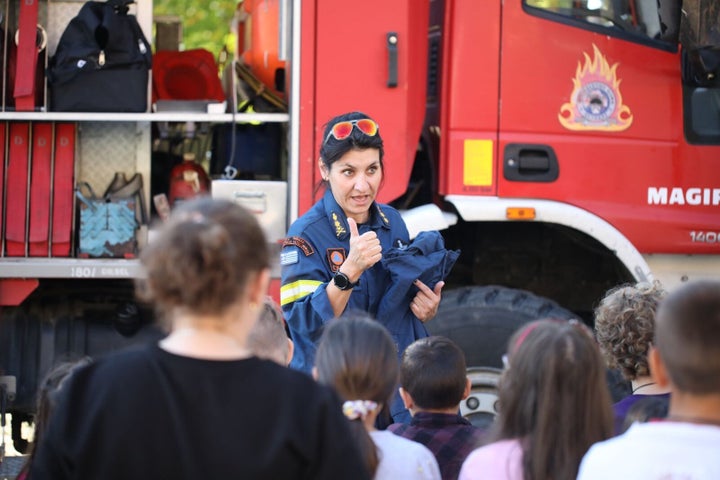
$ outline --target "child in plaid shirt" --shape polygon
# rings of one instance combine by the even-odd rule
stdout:
[[[432,451],[438,462],[443,480],[457,480],[462,463],[470,452],[479,445],[483,430],[474,426],[466,419],[459,414],[459,403],[470,394],[471,383],[466,374],[466,362],[462,350],[448,338],[437,336],[418,339],[406,349],[402,357],[400,376],[400,394],[406,407],[412,414],[411,424],[394,423],[387,429],[398,435],[423,444]]]

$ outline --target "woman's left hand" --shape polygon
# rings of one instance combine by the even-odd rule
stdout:
[[[433,290],[419,280],[417,280],[413,283],[420,289],[410,304],[410,308],[412,312],[417,318],[423,322],[427,322],[435,316],[441,299],[441,291],[445,283],[441,281],[436,284]]]

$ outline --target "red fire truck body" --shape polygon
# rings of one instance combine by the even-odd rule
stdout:
[[[427,324],[431,332],[451,336],[465,350],[475,388],[463,411],[468,415],[493,412],[492,389],[509,334],[523,322],[543,316],[579,316],[592,323],[592,309],[608,288],[626,282],[661,280],[669,289],[683,281],[720,277],[720,116],[719,47],[713,45],[712,26],[717,24],[718,6],[699,0],[657,0],[366,0],[362,2],[245,0],[251,20],[244,28],[261,28],[261,9],[281,6],[277,27],[287,40],[288,155],[284,169],[288,202],[282,208],[286,227],[318,199],[318,151],[325,122],[338,113],[358,109],[377,119],[385,143],[384,180],[379,199],[400,208],[412,235],[427,229],[441,229],[447,246],[462,252],[445,287],[438,316]],[[17,380],[17,396],[11,408],[19,419],[31,411],[36,382],[56,359],[68,352],[95,354],[140,340],[141,326],[149,322],[132,305],[131,279],[138,274],[131,260],[107,261],[106,268],[119,273],[111,279],[89,281],[53,273],[50,279],[0,274],[0,345],[3,374]],[[256,44],[245,58],[263,59],[266,53]],[[117,317],[110,325],[123,336],[108,341],[108,320]],[[276,267],[271,291],[278,296],[280,278]],[[102,298],[93,308],[78,307],[89,298]],[[84,272],[85,259],[77,259],[71,272]],[[277,78],[274,71],[257,73],[260,78]],[[12,264],[0,257],[0,271]]]
[[[317,154],[324,122],[338,112],[359,109],[378,119],[386,146],[385,177],[381,200],[393,202],[405,215],[411,234],[423,229],[441,228],[448,246],[463,251],[447,285],[438,316],[427,325],[430,332],[451,336],[465,351],[476,389],[462,411],[469,415],[493,412],[493,397],[483,393],[497,378],[482,366],[498,367],[509,334],[521,323],[537,316],[569,316],[557,304],[592,323],[592,309],[608,288],[624,282],[659,280],[669,288],[688,280],[720,276],[720,186],[717,83],[698,81],[715,75],[713,71],[692,71],[694,49],[709,47],[703,21],[710,25],[718,10],[701,2],[680,2],[542,1],[367,1],[350,5],[331,2],[303,2],[300,21],[298,133],[297,208],[291,212],[300,215],[316,200]],[[682,19],[691,41],[681,47],[678,41]]]
[[[427,73],[428,44],[421,41],[428,10],[418,2],[363,2],[355,6],[311,5],[307,16],[303,9],[302,44],[316,55],[301,56],[299,212],[305,211],[314,200],[311,191],[318,174],[315,165],[322,123],[336,112],[354,108],[365,110],[379,119],[388,150],[382,200],[396,200],[408,186],[422,121],[426,123],[423,148],[439,142],[439,151],[429,154],[433,198],[453,205],[462,220],[469,222],[506,221],[507,207],[536,208],[532,220],[565,225],[593,237],[618,256],[636,279],[660,277],[672,284],[687,278],[714,274],[720,266],[718,235],[720,196],[720,171],[715,164],[717,146],[689,142],[684,129],[690,113],[683,102],[680,48],[668,41],[653,41],[641,35],[618,38],[625,31],[608,26],[603,33],[589,29],[598,25],[518,3],[460,1],[445,2],[443,16],[430,29],[431,72]],[[391,89],[385,85],[387,51],[383,41],[387,32],[398,32],[400,86]],[[437,104],[435,119],[425,117],[425,104]],[[592,101],[606,102],[592,113]],[[437,2],[428,2],[431,8],[443,7]],[[677,264],[669,256],[682,255]]]

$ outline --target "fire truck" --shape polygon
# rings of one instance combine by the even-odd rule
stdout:
[[[447,247],[462,251],[444,288],[438,315],[426,325],[431,333],[449,336],[464,349],[475,391],[461,408],[469,416],[494,413],[494,388],[508,337],[520,324],[539,317],[580,318],[591,325],[593,307],[609,288],[627,282],[659,280],[669,289],[685,281],[720,277],[720,7],[717,2],[701,0],[366,0],[358,3],[327,0],[244,0],[239,27],[243,60],[267,86],[288,101],[284,113],[204,113],[78,114],[2,112],[1,121],[77,121],[79,143],[106,140],[110,131],[130,132],[133,168],[149,176],[157,167],[148,153],[157,123],[280,124],[285,132],[273,179],[214,180],[211,193],[249,203],[267,229],[269,242],[275,250],[288,225],[317,201],[320,180],[317,159],[324,123],[337,113],[358,109],[377,119],[386,147],[384,180],[379,199],[400,209],[412,236],[424,230],[441,230]],[[160,335],[153,327],[153,314],[134,301],[132,279],[142,274],[136,260],[7,256],[0,258],[0,372],[13,422],[13,439],[22,450],[20,423],[31,418],[38,381],[56,360],[69,353],[96,355]],[[152,9],[140,1],[136,13],[150,32]],[[82,157],[75,168],[75,182],[90,174]],[[273,265],[272,294],[279,295],[279,265]],[[111,155],[101,155],[107,169],[119,170]]]

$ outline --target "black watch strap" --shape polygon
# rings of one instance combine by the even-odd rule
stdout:
[[[333,281],[337,288],[344,291],[349,290],[353,288],[359,284],[359,282],[354,282],[356,283],[351,282],[348,276],[342,272],[337,272],[333,278]]]

